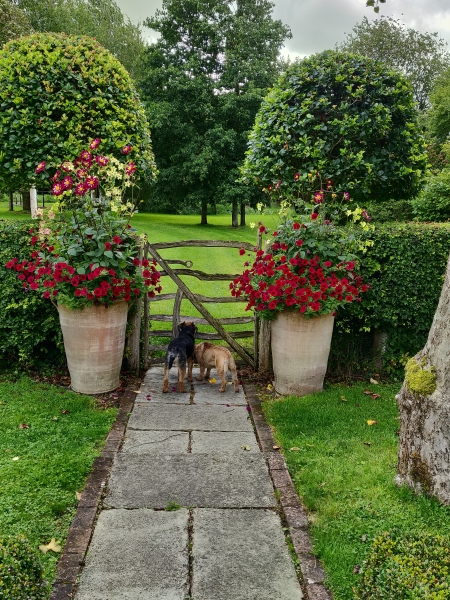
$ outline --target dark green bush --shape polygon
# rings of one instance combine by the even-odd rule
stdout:
[[[333,370],[343,365],[349,356],[349,349],[342,346],[348,342],[349,335],[353,338],[354,358],[359,356],[361,363],[370,359],[370,341],[366,338],[376,330],[388,335],[383,357],[384,368],[389,372],[401,375],[408,356],[412,356],[422,348],[426,341],[441,292],[450,248],[450,224],[389,223],[378,225],[374,231],[361,234],[364,238],[373,240],[374,244],[364,253],[360,252],[361,270],[364,281],[372,287],[363,297],[361,303],[352,303],[338,313],[332,347]],[[359,347],[362,336],[365,341],[362,355]]]
[[[21,536],[17,536],[0,539],[0,600],[42,600],[47,597],[48,589],[48,585],[43,579],[43,568],[36,552],[25,538]]]
[[[440,172],[430,177],[421,193],[411,201],[413,211],[416,218],[421,221],[432,221],[437,222],[448,221],[450,218],[450,169],[446,168]]]
[[[0,337],[0,365],[5,366],[18,366],[22,368],[42,368],[46,366],[57,366],[64,361],[64,352],[60,330],[57,310],[51,303],[38,294],[24,290],[23,285],[17,278],[17,272],[6,268],[5,264],[15,257],[24,259],[30,256],[30,241],[29,228],[36,226],[36,222],[28,221],[17,222],[6,220],[0,222]]]
[[[355,598],[359,600],[420,600],[424,599],[447,600],[450,596],[450,540],[441,536],[433,536],[428,534],[402,537],[385,533],[374,540],[367,558],[363,564],[362,573],[358,587],[355,591]]]
[[[399,200],[397,201],[393,200],[388,202],[372,203],[366,203],[364,207],[371,218],[371,222],[375,224],[391,222],[404,222],[413,220],[414,216],[411,201],[405,200]]]

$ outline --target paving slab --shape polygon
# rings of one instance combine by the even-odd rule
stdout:
[[[191,453],[215,453],[219,454],[234,453],[243,453],[247,452],[259,454],[260,450],[253,432],[213,432],[193,431],[191,441]]]
[[[188,590],[188,511],[181,509],[179,511],[169,512],[146,510],[127,511],[123,510],[102,511],[99,517],[81,577],[80,585],[75,597],[76,600],[184,600]]]
[[[163,367],[152,367],[147,373],[141,385],[135,401],[139,403],[145,403],[182,404],[190,404],[190,391],[191,384],[185,381],[187,393],[179,393],[176,386],[177,382],[176,369],[172,369],[169,373],[169,393],[162,393],[163,377]]]
[[[124,443],[121,451],[123,455],[127,453],[144,454],[159,453],[163,452],[172,453],[187,453],[189,444],[189,433],[185,432],[161,431],[128,430],[125,436]]]
[[[197,404],[203,404],[224,405],[228,404],[235,405],[246,405],[247,403],[242,387],[239,388],[239,392],[235,392],[230,376],[228,379],[225,392],[218,392],[222,381],[215,375],[216,383],[210,383],[207,379],[200,382],[194,380],[194,392],[193,401]]]
[[[251,420],[248,417],[248,412],[244,406],[216,406],[194,405],[181,406],[170,404],[161,404],[157,405],[150,403],[145,404],[135,404],[128,423],[128,429],[187,431],[192,430],[215,431],[253,431]]]
[[[117,455],[111,473],[109,484],[109,492],[104,501],[104,506],[112,508],[166,508],[170,502],[175,502],[185,507],[275,507],[276,503],[273,487],[263,455],[247,452],[243,454],[166,454],[141,455],[133,454]]]
[[[280,520],[276,512],[265,510],[230,510],[194,509],[193,514],[193,599],[201,600],[301,600],[303,596],[284,537]]]

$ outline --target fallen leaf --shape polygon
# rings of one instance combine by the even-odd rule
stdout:
[[[56,553],[61,552],[61,546],[56,542],[55,538],[52,538],[48,545],[40,545],[39,548],[40,551],[45,554],[49,551],[52,551]]]
[[[273,449],[275,450],[279,450],[281,448],[279,446],[275,445],[273,445]]]
[[[80,501],[82,496],[82,493],[81,492],[77,492],[76,490],[75,495],[78,501]]]
[[[365,445],[370,446],[371,446],[371,443],[369,442],[363,442]]]
[[[61,410],[61,414],[69,414],[70,412],[70,411],[66,409],[62,409],[64,410]]]
[[[19,425],[19,429],[29,429],[29,425],[26,424],[26,423],[22,423]]]
[[[227,407],[230,407],[232,405],[230,404],[226,404]]]
[[[267,386],[268,391],[269,390],[272,390],[273,389],[273,385],[269,383]]]
[[[58,421],[58,417],[55,416],[51,419],[54,421]]]
[[[345,402],[349,402],[348,401],[345,397],[346,396],[341,396],[341,401]]]
[[[373,393],[372,395],[371,393],[371,398],[374,399],[380,398],[381,396],[381,394]]]
[[[353,569],[353,574],[359,574],[361,568],[360,565],[355,565]]]
[[[400,434],[400,430],[397,430],[395,433],[395,435],[399,436]]]
[[[245,445],[241,447],[242,449],[246,451],[250,451],[251,450],[250,446]]]
[[[314,445],[306,443],[305,445],[308,447],[312,448],[313,446],[314,448]]]
[[[364,534],[361,536],[361,540],[364,542],[366,542],[367,538],[367,536],[368,535]]]
[[[209,383],[214,384],[216,383],[216,379],[215,378],[211,378],[209,381]]]
[[[355,407],[359,407],[360,406],[358,402],[357,404],[356,402]]]
[[[151,401],[151,396],[149,393],[146,397],[147,402],[148,401]]]
[[[376,380],[372,378],[369,379],[370,383],[378,385],[376,384],[380,383]]]
[[[301,449],[298,447],[292,447],[291,446],[290,451],[298,451]]]
[[[373,392],[369,390],[365,390],[363,393],[366,395],[371,395]]]
[[[379,424],[378,423],[378,422],[374,420],[367,420],[367,424],[370,426]]]
[[[15,461],[19,460],[19,456],[15,456],[17,457],[13,457],[12,460]]]

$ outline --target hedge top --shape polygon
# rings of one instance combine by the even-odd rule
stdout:
[[[336,192],[348,191],[354,199],[386,200],[411,198],[420,188],[427,164],[424,142],[417,121],[417,113],[410,84],[400,73],[387,68],[380,62],[365,57],[334,51],[325,51],[291,65],[280,78],[261,105],[249,142],[249,148],[242,171],[244,180],[265,187],[277,183],[285,193],[295,193],[295,188],[308,182],[308,178],[319,172],[322,180],[331,178]]]
[[[126,70],[116,58],[93,39],[86,37],[42,33],[11,40],[0,51],[0,186],[9,189],[29,187],[35,180],[35,167],[42,160],[56,167],[64,160],[69,160],[79,154],[92,138],[101,138],[103,152],[121,158],[121,148],[130,143],[134,149],[133,158],[141,175],[147,179],[154,179],[156,172],[148,124],[142,104]]]

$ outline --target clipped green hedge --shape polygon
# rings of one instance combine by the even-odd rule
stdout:
[[[372,287],[364,296],[361,303],[353,303],[338,313],[331,357],[331,370],[336,369],[339,361],[349,360],[351,353],[347,342],[362,343],[365,347],[362,353],[355,349],[355,360],[366,360],[371,349],[370,345],[375,330],[389,334],[383,357],[384,368],[389,372],[396,372],[400,375],[407,358],[418,352],[425,344],[441,292],[450,250],[450,224],[401,223],[379,224],[375,230],[361,234],[364,238],[373,240],[374,244],[366,253],[360,253],[363,279]]]
[[[17,536],[0,539],[0,600],[42,600],[48,597],[48,585],[43,579],[43,568],[36,551],[32,548],[27,539],[22,536]]]
[[[355,599],[362,600],[397,600],[401,599],[420,600],[424,599],[447,600],[450,596],[450,540],[441,536],[434,536],[426,534],[422,536],[392,536],[387,532],[374,540],[367,558],[363,564],[361,579],[355,593]]]
[[[0,222],[0,364],[4,367],[43,368],[47,365],[55,367],[65,361],[57,310],[51,303],[37,294],[24,290],[23,285],[17,278],[17,272],[6,268],[5,264],[14,257],[27,258],[30,253],[30,228],[36,226],[36,222],[28,221],[17,222],[6,220]]]

